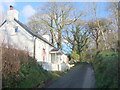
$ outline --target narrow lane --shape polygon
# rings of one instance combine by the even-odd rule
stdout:
[[[71,71],[59,79],[52,83],[48,86],[45,87],[47,88],[95,88],[95,78],[93,69],[91,65],[89,64],[81,64],[77,66]]]

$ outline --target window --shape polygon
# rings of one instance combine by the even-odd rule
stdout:
[[[51,63],[55,63],[55,54],[53,52],[51,55]]]
[[[18,27],[16,27],[15,30],[15,32],[18,32]]]

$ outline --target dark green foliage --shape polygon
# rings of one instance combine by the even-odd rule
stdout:
[[[95,56],[93,63],[94,68],[95,72],[96,80],[96,84],[98,88],[117,88],[118,86],[118,53],[114,52],[101,52]]]
[[[52,74],[51,73],[44,70],[42,68],[35,60],[29,57],[29,59],[26,63],[22,63],[22,65],[18,72],[14,73],[9,76],[8,75],[8,79],[4,79],[3,77],[3,88],[6,88],[4,87],[8,88],[12,87],[13,88],[30,88],[37,87],[39,85],[41,87],[43,87],[45,81],[48,79],[52,78]]]

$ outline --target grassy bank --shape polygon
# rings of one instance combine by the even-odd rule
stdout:
[[[95,72],[96,80],[96,84],[97,88],[118,88],[118,53],[114,52],[110,52],[104,51],[105,52],[100,52],[99,54],[95,56],[93,63],[94,68]]]

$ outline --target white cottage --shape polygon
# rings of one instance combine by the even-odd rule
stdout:
[[[22,50],[28,51],[30,55],[30,56],[34,57],[37,61],[38,63],[42,64],[42,66],[45,70],[52,71],[62,71],[70,68],[69,67],[67,56],[64,54],[58,49],[53,46],[49,41],[49,35],[45,35],[41,36],[40,35],[33,32],[25,25],[18,20],[18,12],[15,10],[10,10],[9,9],[7,18],[2,24],[1,26],[0,24],[0,44],[5,43],[3,44],[11,45],[15,48]]]

